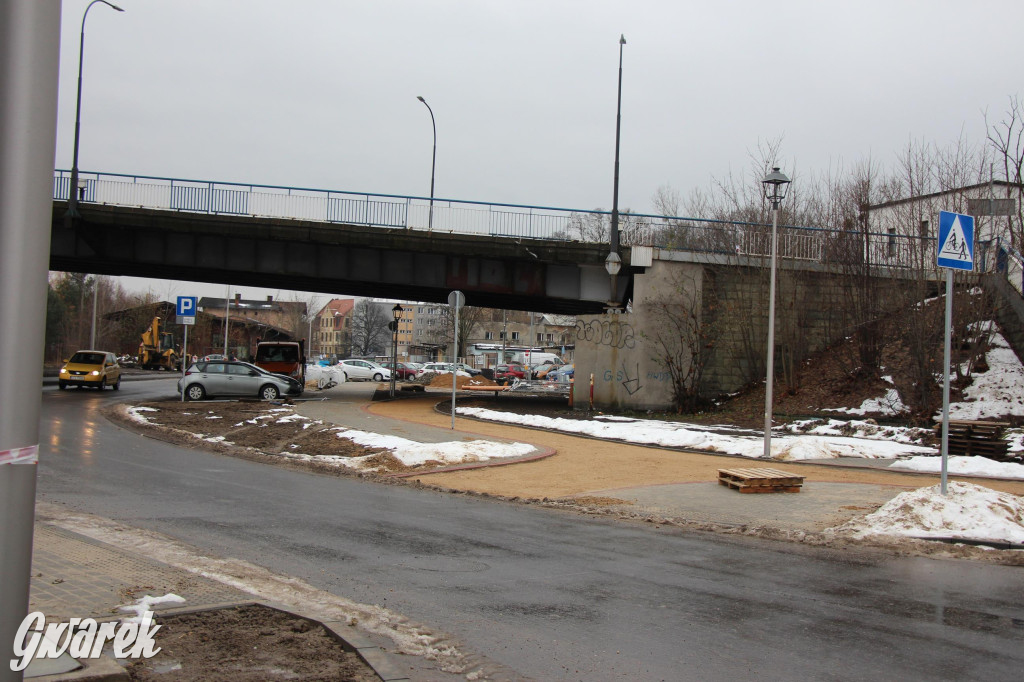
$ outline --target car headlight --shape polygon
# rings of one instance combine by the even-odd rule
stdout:
[[[66,367],[62,367],[60,370],[60,374],[64,375],[69,373]]]
[[[97,376],[101,373],[97,370],[93,370],[90,374],[93,376]]]

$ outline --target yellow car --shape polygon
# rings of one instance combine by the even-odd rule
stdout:
[[[121,378],[121,370],[113,353],[93,350],[80,350],[73,355],[60,370],[58,385],[60,390],[64,390],[69,386],[90,386],[101,390],[106,386],[110,386],[115,390],[119,390]]]

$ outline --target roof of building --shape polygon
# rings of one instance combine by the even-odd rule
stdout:
[[[209,309],[214,312],[218,310],[223,310],[229,303],[231,310],[243,310],[254,311],[279,312],[289,309],[300,309],[305,310],[306,303],[293,301],[277,301],[272,298],[252,300],[237,297],[228,299],[211,297],[201,297],[198,303],[199,309]]]
[[[344,316],[350,313],[354,307],[354,299],[331,299],[317,314],[318,317],[327,314],[333,315],[338,314]]]
[[[1014,183],[1001,180],[994,180],[996,181],[975,184],[941,191],[928,194],[909,197],[867,206],[868,211],[919,201],[931,199],[947,195],[952,194],[989,187],[989,186],[1024,190],[1024,186],[1020,183]]]

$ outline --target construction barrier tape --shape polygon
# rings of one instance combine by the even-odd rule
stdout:
[[[9,464],[34,464],[38,462],[38,445],[24,447],[7,450],[0,450],[0,465]]]

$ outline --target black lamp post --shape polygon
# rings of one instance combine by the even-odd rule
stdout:
[[[119,12],[123,12],[123,9],[105,0],[92,0],[84,12],[81,27],[76,112],[73,149],[73,160],[70,181],[68,206],[66,218],[75,218],[80,217],[77,210],[78,196],[78,162],[80,131],[80,121],[82,90],[82,82],[84,47],[85,23],[89,9],[98,2],[105,4]]]
[[[614,167],[613,196],[610,237],[610,252],[606,262],[606,269],[610,276],[611,295],[609,301],[609,312],[615,311],[618,307],[617,274],[621,266],[621,259],[619,255],[619,223],[618,202],[619,180],[619,159],[621,116],[623,48],[626,43],[624,35],[620,35],[620,58],[619,62],[616,129]]]
[[[417,99],[423,103],[427,108],[430,114],[432,122],[433,136],[432,170],[431,175],[430,200],[430,209],[428,221],[428,231],[432,231],[432,222],[434,198],[434,189],[436,162],[436,125],[432,109],[422,96],[417,96]]]
[[[397,303],[392,309],[393,319],[391,326],[393,333],[393,345],[392,368],[390,386],[390,397],[394,397],[395,393],[396,379],[398,371],[397,364],[398,335],[399,323],[404,309]]]
[[[762,181],[765,198],[770,202],[773,216],[772,229],[770,295],[768,325],[765,418],[764,447],[764,458],[770,458],[770,451],[774,373],[774,336],[775,314],[778,210],[781,202],[785,196],[790,179],[780,171],[779,167],[774,167],[771,173]]]

